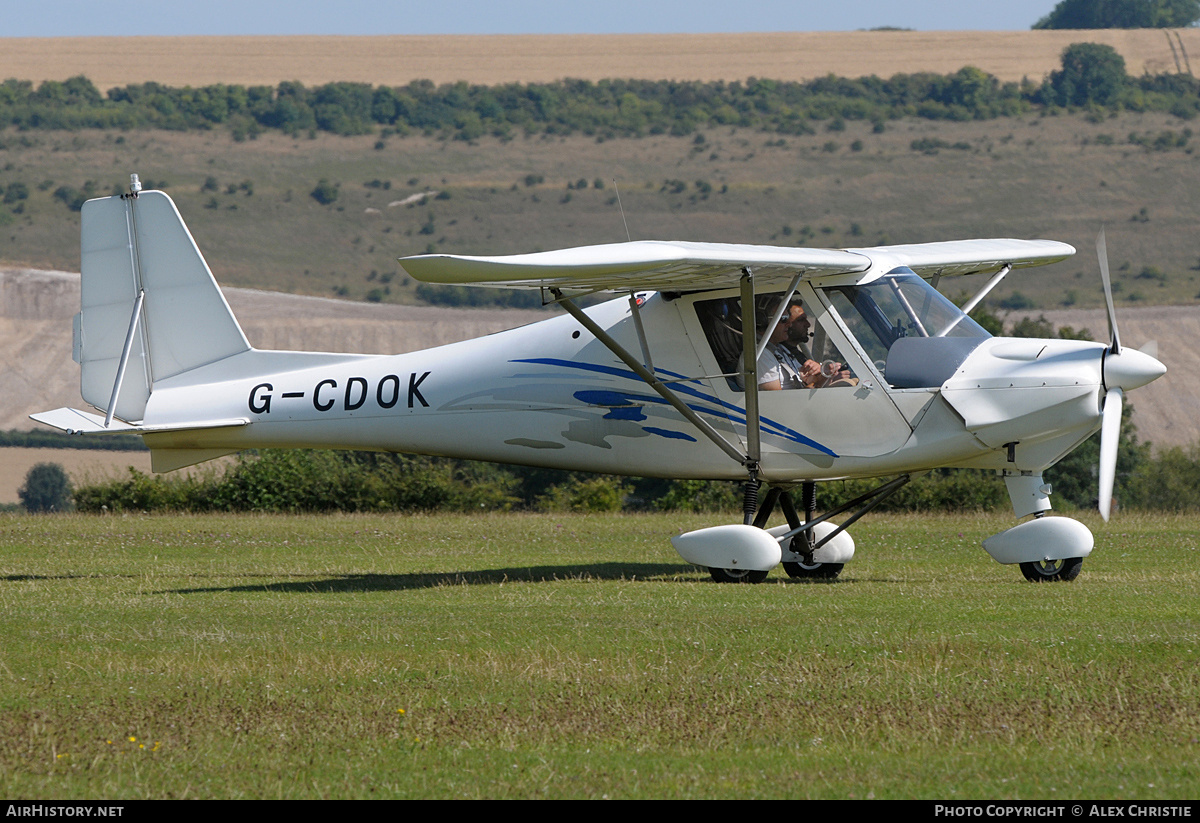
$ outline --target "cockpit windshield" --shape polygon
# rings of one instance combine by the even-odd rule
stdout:
[[[871,359],[881,371],[885,371],[889,384],[900,387],[937,386],[983,340],[991,335],[928,283],[906,267],[900,267],[882,278],[866,285],[828,288],[824,292],[830,303]]]
[[[979,324],[972,320],[928,283],[910,270],[903,267],[868,285],[833,288],[825,291],[834,307],[873,359],[884,359],[895,341],[908,337],[986,338],[990,336]]]

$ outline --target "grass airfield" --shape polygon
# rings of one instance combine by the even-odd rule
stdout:
[[[676,557],[667,539],[676,532],[722,521],[720,516],[449,515],[427,516],[4,516],[0,521],[0,789],[6,798],[853,798],[1172,799],[1200,795],[1200,573],[1197,519],[1121,513],[1109,525],[1083,516],[1097,536],[1097,549],[1073,584],[1034,585],[988,558],[978,543],[1013,522],[1004,515],[868,517],[854,529],[860,555],[834,584],[793,582],[777,571],[761,586],[721,586]]]

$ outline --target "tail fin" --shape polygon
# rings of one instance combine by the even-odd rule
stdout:
[[[81,252],[82,256],[81,311],[75,320],[75,359],[81,364],[81,394],[86,403],[105,411],[127,422],[141,421],[155,382],[251,349],[173,201],[163,192],[147,191],[87,201],[82,208]],[[124,375],[119,367],[129,337]],[[112,403],[118,379],[121,387]]]

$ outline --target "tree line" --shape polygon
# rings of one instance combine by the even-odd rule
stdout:
[[[140,436],[131,434],[118,434],[101,437],[86,437],[67,434],[59,431],[10,429],[6,431],[0,431],[0,448],[10,447],[52,449],[56,448],[71,449],[119,451],[148,451]]]
[[[686,135],[705,127],[738,126],[785,134],[813,133],[821,124],[837,129],[846,120],[870,121],[883,130],[887,121],[908,117],[956,120],[986,119],[1070,107],[1169,112],[1191,120],[1200,110],[1200,82],[1189,73],[1129,77],[1119,53],[1104,44],[1076,43],[1064,50],[1061,68],[1042,81],[1005,82],[971,65],[951,74],[919,73],[847,78],[832,75],[800,83],[753,77],[745,81],[563,80],[551,83],[511,83],[490,86],[417,80],[400,87],[341,82],[309,87],[293,81],[271,86],[216,85],[178,88],[152,82],[117,87],[102,93],[84,76],[39,84],[11,78],[0,84],[0,126],[22,130],[135,129],[201,130],[226,127],[236,139],[251,138],[261,132],[405,135],[417,133],[471,141],[488,135],[506,140],[519,135],[579,133],[604,138],[661,134]]]

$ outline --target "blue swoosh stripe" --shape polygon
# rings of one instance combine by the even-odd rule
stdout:
[[[644,381],[631,370],[588,363],[581,363],[554,358],[529,358],[513,360],[509,362],[556,366],[593,372],[636,381],[644,385]],[[724,411],[731,412],[735,422],[747,426],[746,413],[744,409],[683,383],[674,387],[676,391],[716,405]],[[760,416],[760,422],[772,433],[813,448],[832,457],[839,457],[836,453],[819,443],[769,418]],[[699,383],[701,380],[655,367],[655,372],[667,377]],[[667,405],[664,399],[656,395],[631,395],[641,400]],[[696,406],[689,403],[688,407],[699,413],[716,414],[712,409]]]

